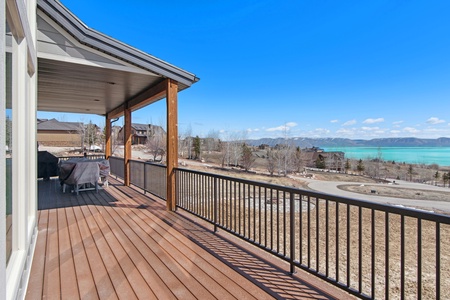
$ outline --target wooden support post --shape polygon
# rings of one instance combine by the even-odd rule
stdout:
[[[176,210],[176,181],[174,168],[178,167],[178,111],[177,102],[178,82],[167,78],[166,83],[167,83],[166,90],[167,112],[167,181],[167,191],[166,196],[167,210],[172,211]]]
[[[107,160],[111,156],[112,148],[112,141],[111,136],[112,138],[111,131],[111,118],[110,120],[107,116],[105,119],[105,150],[104,148],[105,153],[105,157]]]
[[[124,117],[125,121],[124,130],[124,185],[129,187],[130,183],[130,172],[129,159],[130,161],[132,155],[131,140],[132,135],[131,134],[131,109],[127,108],[124,111]]]

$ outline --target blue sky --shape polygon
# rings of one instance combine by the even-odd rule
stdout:
[[[427,138],[450,137],[450,1],[381,0],[377,1],[276,1],[272,0],[244,1],[227,0],[171,1],[132,0],[128,1],[109,0],[60,0],[88,26],[197,75],[201,81],[179,94],[179,115],[180,133],[191,127],[193,135],[207,136],[211,131],[222,132],[222,137],[240,135],[249,138],[288,136],[293,137],[339,137],[368,139],[382,137],[420,137]],[[165,104],[161,101],[132,114],[134,122],[165,124]],[[58,115],[39,113],[40,117],[54,116],[67,121],[92,120],[102,125],[104,119],[91,116]]]

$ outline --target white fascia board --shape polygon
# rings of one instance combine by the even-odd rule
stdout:
[[[47,59],[57,61],[72,63],[82,65],[97,67],[133,73],[153,76],[157,77],[158,75],[143,69],[134,68],[129,66],[110,64],[103,62],[94,61],[90,61],[85,59],[70,57],[59,55],[43,52],[38,52],[38,58]]]

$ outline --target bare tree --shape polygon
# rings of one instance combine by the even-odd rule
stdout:
[[[296,152],[297,148],[295,147],[294,142],[289,136],[289,132],[288,131],[289,129],[286,125],[283,130],[284,140],[283,144],[278,145],[277,162],[278,168],[278,172],[284,174],[282,175],[287,176],[287,174],[297,170],[298,168],[296,156]]]
[[[293,164],[295,168],[295,171],[299,173],[302,171],[303,166],[302,153],[300,148],[299,146],[294,149],[293,158]]]
[[[329,170],[334,170],[335,168],[335,158],[333,154],[334,153],[326,153],[328,154],[324,155],[325,161],[325,165],[327,166]]]
[[[12,150],[12,122],[11,118],[7,115],[6,115],[5,134],[5,139],[7,150],[8,152]]]
[[[254,163],[256,159],[253,155],[252,153],[252,149],[244,143],[242,145],[241,161],[242,165],[246,171],[250,171],[249,170],[252,166]]]
[[[240,141],[243,140],[243,136],[239,133],[236,133],[232,134],[232,139],[230,142],[230,152],[231,164],[234,166],[238,166],[241,155],[241,151],[242,145],[243,143]]]
[[[84,126],[84,143],[88,145],[88,150],[91,150],[91,146],[94,145],[100,141],[101,141],[101,132],[99,129],[99,127],[90,120],[88,124]]]
[[[147,141],[146,144],[147,148],[153,157],[153,161],[163,161],[166,151],[166,141],[165,136],[163,130],[157,130],[155,126],[149,124],[146,133],[147,137]]]
[[[276,155],[273,151],[269,149],[267,153],[267,171],[269,172],[270,176],[274,176],[273,175],[276,170],[276,165],[277,160]]]
[[[81,150],[79,151],[84,151],[85,147],[85,127],[83,122],[79,122],[77,128],[77,134],[80,138],[80,146]]]
[[[223,141],[221,144],[221,162],[222,168],[229,165],[230,157],[230,143],[227,141]]]
[[[225,131],[222,144],[222,167],[229,166],[229,165],[238,166],[241,155],[242,140],[244,139],[242,134],[237,132],[230,133]]]
[[[188,159],[192,158],[192,144],[193,140],[192,135],[192,129],[191,125],[188,125],[188,126],[183,133],[179,137],[179,153],[181,157],[190,158]]]
[[[118,147],[120,143],[119,139],[119,135],[120,127],[118,126],[112,126],[111,133],[111,153],[114,154],[118,148]]]
[[[298,169],[297,168],[296,153],[295,154],[296,149],[293,145],[291,141],[286,139],[284,144],[278,145],[276,146],[277,153],[276,157],[277,165],[278,172],[284,175],[285,176],[293,171]]]
[[[211,153],[212,151],[216,151],[218,148],[219,136],[219,132],[213,129],[209,131],[205,139],[205,149],[207,153]]]
[[[381,177],[380,170],[380,166],[382,162],[382,152],[381,147],[378,147],[377,152],[377,157],[375,159],[376,165],[375,172],[375,176],[376,178],[380,178]]]

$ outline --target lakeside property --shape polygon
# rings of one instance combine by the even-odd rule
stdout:
[[[441,166],[450,166],[450,147],[325,147],[324,151],[340,151],[344,152],[346,158],[357,159],[372,159],[377,158],[381,154],[382,160],[389,161],[394,161],[400,163],[404,162],[411,164],[437,164]]]

